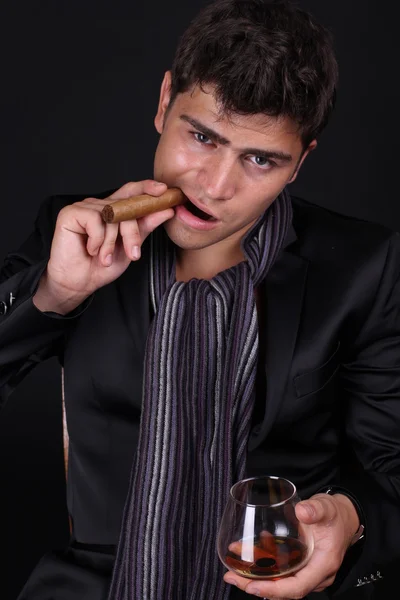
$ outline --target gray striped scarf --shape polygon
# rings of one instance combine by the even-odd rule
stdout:
[[[192,280],[186,283],[175,281],[175,255],[173,247],[162,227],[152,233],[151,298],[155,314],[148,335],[145,362],[142,414],[139,440],[126,503],[109,598],[115,600],[227,600],[231,588],[223,580],[224,569],[217,556],[216,547],[217,531],[231,484],[244,476],[247,445],[254,399],[258,346],[258,329],[254,290],[265,277],[282,246],[292,216],[290,200],[285,190],[244,237],[242,247],[246,260],[208,280]]]

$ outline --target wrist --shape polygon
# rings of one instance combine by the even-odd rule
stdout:
[[[51,281],[46,270],[39,281],[37,289],[32,299],[33,303],[40,312],[53,312],[61,315],[65,315],[77,308],[89,295],[78,294],[55,284]]]
[[[356,497],[346,489],[341,487],[332,485],[319,490],[319,493],[324,493],[335,496],[335,499],[343,509],[343,514],[345,515],[346,527],[349,532],[349,547],[363,540],[365,536],[365,516],[361,506]]]

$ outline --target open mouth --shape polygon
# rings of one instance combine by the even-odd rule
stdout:
[[[185,205],[185,206],[189,212],[190,212],[195,216],[205,221],[215,221],[216,219],[209,214],[203,211],[196,206],[189,200],[188,201]]]

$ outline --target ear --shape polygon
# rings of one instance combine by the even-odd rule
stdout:
[[[311,151],[312,152],[317,146],[317,141],[315,138],[309,145],[303,153],[299,162],[288,184],[290,184],[294,182],[305,159]]]
[[[158,108],[154,121],[155,127],[158,133],[161,134],[163,130],[166,113],[170,103],[171,91],[171,72],[167,71],[164,76],[163,81],[161,87]]]

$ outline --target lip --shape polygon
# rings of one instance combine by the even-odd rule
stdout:
[[[217,221],[218,219],[210,210],[201,203],[196,200],[193,199],[189,196],[185,194],[186,197],[192,204],[205,213],[209,215],[214,219]]]
[[[175,214],[178,220],[182,223],[188,227],[193,230],[202,231],[209,231],[217,227],[220,221],[216,220],[210,220],[206,221],[196,216],[189,211],[184,204],[175,207]]]

